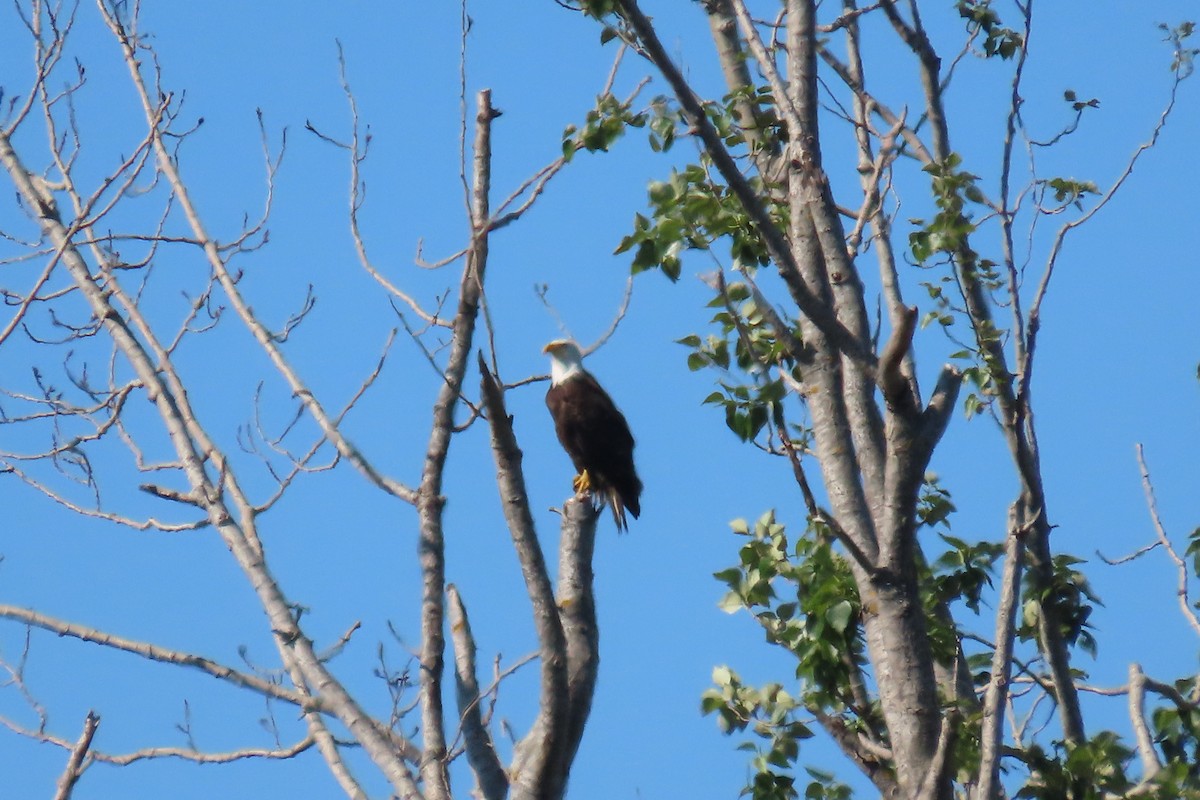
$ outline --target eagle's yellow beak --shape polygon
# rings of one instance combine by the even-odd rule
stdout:
[[[544,354],[548,354],[564,346],[567,342],[566,340],[561,339],[552,341],[545,345],[542,351]]]

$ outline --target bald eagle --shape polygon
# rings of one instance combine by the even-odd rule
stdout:
[[[636,520],[640,513],[640,496],[643,486],[636,473],[633,456],[634,442],[626,420],[607,393],[590,373],[583,368],[581,350],[573,341],[555,340],[546,345],[543,351],[550,355],[552,364],[551,385],[546,395],[546,402],[554,422],[558,438],[578,472],[573,485],[577,492],[590,492],[611,507],[618,531],[627,531],[626,508]]]

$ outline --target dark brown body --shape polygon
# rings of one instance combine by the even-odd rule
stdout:
[[[610,504],[619,530],[626,530],[625,509],[636,519],[640,514],[640,498],[642,484],[636,473],[633,456],[635,442],[624,417],[605,391],[589,373],[582,372],[549,389],[546,395],[546,403],[554,420],[558,439],[570,457],[577,472],[587,472],[594,492]]]

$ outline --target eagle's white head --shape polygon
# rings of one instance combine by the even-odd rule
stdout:
[[[582,354],[578,346],[574,341],[566,339],[559,339],[550,342],[543,348],[543,352],[551,356],[551,385],[558,385],[567,380],[584,372],[582,361]]]

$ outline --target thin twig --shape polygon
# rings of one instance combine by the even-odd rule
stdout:
[[[1170,541],[1159,515],[1154,491],[1149,471],[1144,456],[1143,447],[1139,442],[1136,446],[1137,460],[1142,480],[1143,490],[1146,498],[1147,506],[1158,541],[1163,547],[1176,568],[1178,578],[1176,594],[1181,612],[1195,632],[1200,636],[1200,621],[1194,611],[1189,596],[1188,580],[1189,574],[1185,561],[1180,557]]]
[[[318,699],[305,697],[283,686],[234,669],[199,655],[171,649],[147,642],[125,638],[91,627],[59,619],[28,609],[0,603],[0,618],[14,620],[55,633],[137,655],[150,660],[198,669],[226,682],[286,701],[304,708],[323,710],[323,705]]]

